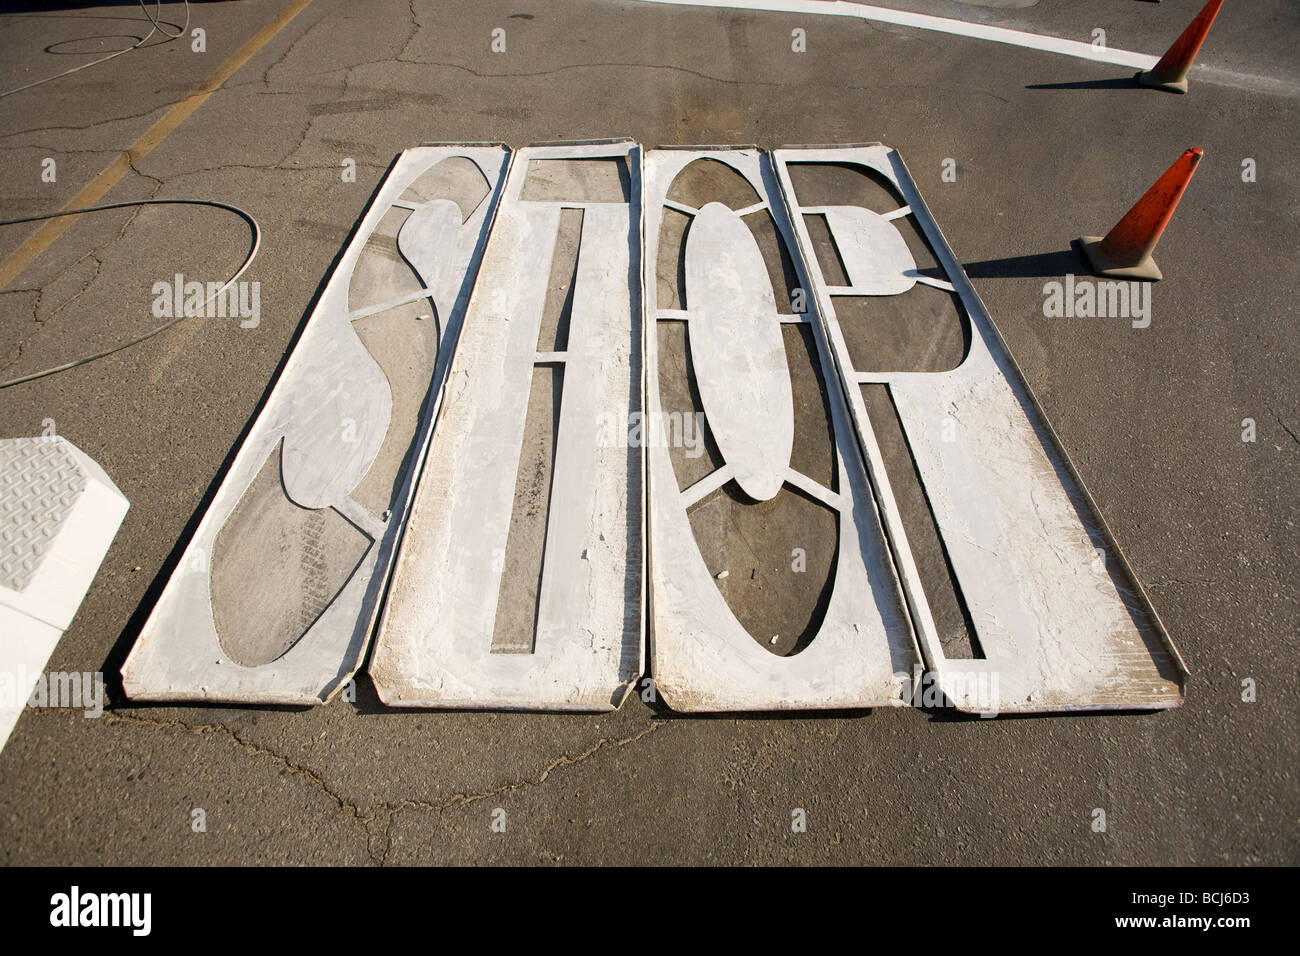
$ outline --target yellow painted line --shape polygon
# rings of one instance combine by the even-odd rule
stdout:
[[[113,160],[65,206],[64,210],[82,208],[93,205],[121,180],[134,164],[146,156],[246,63],[290,21],[309,4],[312,0],[297,0],[292,5],[248,40],[196,89],[174,105],[127,149]],[[18,248],[0,263],[0,290],[10,283],[80,217],[64,216],[46,221]]]

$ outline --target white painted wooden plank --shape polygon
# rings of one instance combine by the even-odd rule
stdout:
[[[642,669],[642,450],[599,440],[600,416],[635,407],[639,386],[640,299],[630,281],[638,267],[640,148],[626,143],[524,148],[513,161],[451,374],[451,390],[430,445],[369,669],[382,700],[391,706],[602,711],[619,706]],[[538,591],[534,646],[493,650],[513,509],[529,505],[514,498],[533,370],[559,353],[538,352],[539,329],[562,208],[582,209],[583,219],[556,434],[548,520]],[[525,200],[522,195],[532,162],[547,159],[547,197],[559,195],[563,171],[552,163],[565,160],[619,160],[630,165],[632,201],[619,203],[592,198]]]
[[[1032,395],[984,307],[928,211],[899,155],[878,144],[860,147],[784,149],[775,152],[777,173],[810,273],[816,298],[840,367],[864,455],[900,571],[927,664],[955,705],[970,712],[1038,712],[1064,710],[1163,708],[1179,705],[1186,674],[1182,662]],[[796,163],[857,164],[882,174],[899,189],[957,292],[973,329],[969,353],[959,367],[946,373],[859,373],[854,369],[834,308],[836,289],[828,286],[816,259],[787,166]],[[950,660],[944,655],[858,383],[887,383],[985,658],[980,660]],[[870,244],[875,228],[848,235],[868,219],[856,214],[828,218],[837,247]],[[944,440],[941,422],[952,420],[958,440]],[[1135,582],[1136,593],[1125,592],[1121,575]],[[997,688],[993,707],[984,693],[991,685]]]
[[[331,276],[282,375],[209,506],[123,668],[124,687],[131,698],[299,704],[326,701],[342,687],[362,661],[444,383],[477,263],[490,223],[508,151],[499,146],[465,148],[440,146],[409,149],[397,160]]]
[[[853,450],[851,425],[819,325],[813,324],[818,360],[828,383],[832,431],[837,452],[838,544],[833,587],[819,630],[799,652],[779,658],[759,645],[738,621],[703,560],[686,509],[727,474],[714,474],[681,492],[668,450],[656,443],[648,450],[651,548],[652,672],[660,695],[677,711],[820,709],[901,705],[910,694],[910,676],[920,659],[903,606],[903,596],[893,570],[861,460]],[[663,207],[681,209],[665,199],[673,180],[690,162],[707,157],[738,171],[772,210],[778,233],[791,251],[801,283],[806,283],[782,206],[772,203],[765,183],[772,181],[760,153],[753,149],[652,150],[646,156],[643,275],[646,322],[646,404],[651,418],[661,416],[657,317],[666,315],[657,302],[656,264]],[[687,288],[688,333],[693,333],[698,318]],[[770,281],[765,270],[760,279],[770,295]],[[730,379],[725,384],[740,390],[745,385]]]

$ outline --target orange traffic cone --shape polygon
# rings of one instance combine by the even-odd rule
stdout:
[[[1187,75],[1189,70],[1223,4],[1223,0],[1210,0],[1197,16],[1165,53],[1152,70],[1138,73],[1136,78],[1140,84],[1172,92],[1184,93],[1188,92]]]
[[[1104,238],[1084,237],[1078,241],[1097,275],[1120,278],[1158,280],[1163,276],[1152,257],[1152,253],[1165,229],[1203,154],[1201,148],[1191,148],[1184,153],[1110,231]]]

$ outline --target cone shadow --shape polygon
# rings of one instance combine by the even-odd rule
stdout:
[[[1031,84],[1026,85],[1025,89],[1034,90],[1098,90],[1125,89],[1140,90],[1145,88],[1137,81],[1135,75],[1124,78],[1110,78],[1095,80],[1061,82],[1057,83]]]
[[[1059,276],[1068,273],[1080,274],[1090,272],[1090,267],[1084,256],[1073,246],[1069,249],[1048,253],[1024,255],[964,264],[964,270],[969,278],[1015,278]]]

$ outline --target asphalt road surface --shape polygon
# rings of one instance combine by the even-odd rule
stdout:
[[[1183,708],[1167,713],[981,720],[910,709],[812,716],[682,717],[632,696],[618,713],[595,715],[385,711],[362,676],[357,700],[308,709],[133,706],[118,694],[104,717],[29,707],[0,757],[0,861],[11,864],[812,863],[1254,864],[1300,861],[1300,789],[1297,785],[1297,508],[1300,414],[1296,369],[1297,215],[1300,6],[1281,0],[1228,4],[1206,43],[1186,97],[1136,87],[1130,69],[982,40],[822,16],[661,6],[621,0],[311,0],[160,140],[139,137],[291,5],[290,0],[192,4],[206,49],[161,38],[99,65],[0,99],[0,219],[60,209],[107,168],[122,172],[101,202],[157,197],[213,198],[249,209],[264,227],[263,248],[247,278],[262,283],[261,325],[197,318],[108,359],[0,393],[0,436],[40,435],[46,421],[103,465],[133,505],[50,669],[115,674],[350,232],[396,153],[422,141],[530,142],[630,136],[645,144],[884,142],[898,148],[1164,620],[1192,674]],[[248,232],[236,217],[199,208],[167,207],[84,216],[0,291],[0,379],[67,360],[148,329],[152,285],[175,274],[228,274],[242,258]],[[1188,145],[1206,155],[1156,255],[1166,278],[1154,287],[1150,328],[1118,318],[1045,318],[1043,282],[1087,270],[1069,240],[1105,231]],[[1112,47],[1159,55],[1202,5],[1199,1],[891,2],[894,6],[1090,42],[1099,27]],[[39,4],[0,16],[0,87],[8,90],[133,43],[150,28],[137,3]],[[0,228],[0,258],[19,250],[35,228]],[[171,2],[162,11],[173,33],[185,14]],[[807,832],[792,832],[792,810],[806,811]],[[793,29],[806,30],[806,53],[792,52]],[[491,52],[493,29],[505,29],[506,52]],[[356,182],[342,181],[343,160],[356,160]],[[507,811],[506,832],[491,829],[495,809]]]

